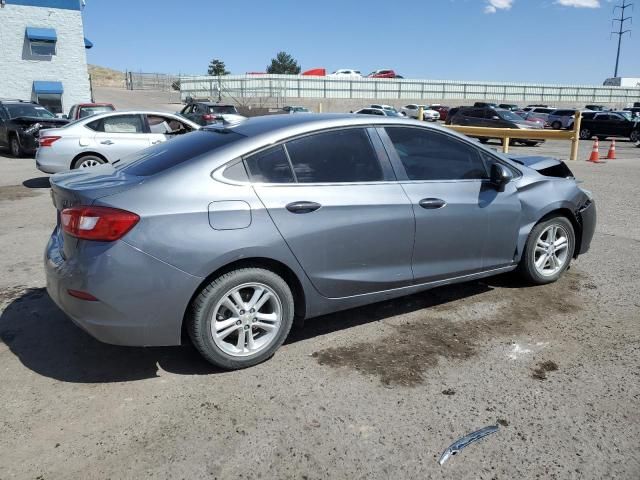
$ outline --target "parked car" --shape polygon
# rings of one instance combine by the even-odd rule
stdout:
[[[625,137],[629,138],[631,142],[637,142],[640,138],[640,124],[637,120],[633,119],[630,112],[610,112],[585,112],[582,116],[580,131],[580,139],[590,139],[595,136],[601,140],[611,137]]]
[[[352,78],[361,78],[362,76],[361,72],[359,70],[349,69],[340,69],[335,71],[328,75],[326,76],[329,77]]]
[[[200,128],[196,123],[173,114],[145,111],[115,112],[86,117],[60,128],[41,130],[39,140],[39,147],[36,153],[36,165],[39,170],[46,173],[55,173],[74,169],[90,167],[106,163],[112,163],[127,155]]]
[[[101,113],[105,113],[115,111],[115,105],[108,103],[84,103],[82,104],[76,104],[72,106],[68,114],[65,118],[71,120],[75,120],[89,116]]]
[[[543,107],[532,107],[525,113],[524,119],[528,121],[534,121],[534,119],[538,119],[544,122],[544,126],[549,125],[549,114],[556,110],[555,108]]]
[[[440,115],[440,120],[446,120],[447,117],[450,109],[450,107],[439,104],[433,104],[428,107],[432,110],[433,110],[437,111]]]
[[[513,112],[507,110],[490,107],[477,108],[475,107],[464,107],[457,111],[451,120],[451,125],[473,126],[493,128],[522,129],[520,130],[535,129],[543,128],[538,124],[524,120]],[[525,131],[521,136],[511,138],[512,143],[522,143],[528,146],[535,146],[545,141],[543,140],[527,139]],[[479,137],[480,142],[485,143],[491,139],[487,137]]]
[[[497,104],[496,103],[486,102],[475,102],[473,106],[477,108],[485,108],[483,107],[497,108]]]
[[[370,108],[365,108],[358,110],[352,113],[358,114],[375,115],[379,116],[398,117],[403,117],[400,113],[394,110],[390,110],[381,108],[374,108],[368,107]]]
[[[516,104],[511,104],[501,103],[503,104],[499,104],[498,107],[499,108],[512,111],[517,111],[521,108]]]
[[[628,107],[630,108],[625,108],[624,111],[628,111],[632,114],[632,118],[635,118],[633,119],[640,117],[640,107]]]
[[[608,108],[602,105],[587,105],[586,104],[585,109],[593,111],[607,111],[608,109]]]
[[[370,108],[387,110],[396,113],[400,113],[396,108],[390,105],[384,104],[372,104],[368,107]]]
[[[368,75],[368,77],[373,78],[403,78],[395,73],[395,71],[390,69],[383,69],[379,70],[376,70],[372,72]]]
[[[440,119],[440,113],[434,110],[432,110],[426,105],[409,104],[401,108],[401,113],[411,118],[418,118],[420,106],[423,110],[423,120],[428,121],[434,122]]]
[[[311,113],[309,109],[305,107],[301,106],[284,106],[282,110],[286,113],[290,114],[301,113]]]
[[[65,119],[60,119],[54,114],[42,106],[34,102],[18,100],[0,100],[0,146],[8,147],[12,156],[17,157],[34,154],[38,145],[38,138],[40,129],[45,128],[62,126],[70,122]]]
[[[575,116],[576,109],[558,109],[551,112],[548,116],[546,121],[552,128],[557,130],[564,129],[572,129],[574,124]]]
[[[47,291],[56,304],[77,324],[100,341],[122,345],[178,345],[185,331],[199,352],[211,363],[225,369],[249,367],[270,358],[286,339],[295,318],[315,317],[448,284],[472,280],[518,269],[527,281],[538,285],[554,282],[569,268],[571,260],[588,251],[595,227],[596,209],[592,195],[579,187],[567,165],[558,159],[539,157],[507,157],[446,129],[411,120],[324,114],[261,116],[234,125],[209,127],[137,153],[114,164],[52,176],[52,194],[58,220],[44,254]]]
[[[176,113],[202,126],[221,122],[222,121],[231,123],[244,120],[247,117],[240,115],[237,109],[234,105],[205,101],[195,101],[186,105],[181,111]]]

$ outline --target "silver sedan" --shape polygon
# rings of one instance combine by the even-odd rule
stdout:
[[[36,153],[36,167],[44,173],[55,173],[113,162],[124,156],[165,141],[179,135],[199,129],[199,125],[191,121],[173,114],[147,111],[126,111],[96,115],[78,120],[60,128],[40,130],[39,135],[39,146]]]

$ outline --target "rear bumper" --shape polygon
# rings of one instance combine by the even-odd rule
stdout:
[[[62,172],[70,170],[71,166],[70,167],[71,160],[67,154],[56,154],[51,147],[45,147],[43,148],[38,148],[35,155],[36,163],[36,167],[41,171],[45,173],[50,173],[50,174]]]
[[[122,241],[108,243],[80,241],[73,259],[67,261],[62,254],[61,236],[56,228],[46,248],[44,259],[48,293],[52,299],[72,320],[75,324],[100,341],[116,345],[137,346],[159,346],[180,344],[183,315],[193,293],[202,280],[145,254]],[[99,300],[95,301],[81,300],[67,293],[71,289],[89,293]]]
[[[581,208],[578,213],[578,218],[582,226],[582,232],[580,242],[580,244],[576,250],[576,256],[583,254],[589,251],[592,239],[594,234],[597,221],[597,214],[595,201],[590,201],[587,205]]]

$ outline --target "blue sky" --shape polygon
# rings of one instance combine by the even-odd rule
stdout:
[[[610,36],[613,3],[608,0],[317,0],[226,0],[88,0],[84,13],[86,35],[96,46],[87,52],[90,63],[122,70],[171,73],[204,74],[212,57],[222,59],[232,73],[264,71],[271,58],[281,49],[291,53],[305,69],[323,67],[331,71],[340,68],[355,68],[367,73],[377,68],[392,68],[406,77],[437,79],[599,84],[614,73],[616,39]],[[640,30],[623,41],[620,76],[640,77]]]

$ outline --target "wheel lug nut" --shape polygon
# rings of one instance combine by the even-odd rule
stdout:
[[[257,322],[257,318],[253,318],[253,323],[256,323]]]
[[[251,309],[250,312],[250,313],[254,313],[255,311],[255,309]]]
[[[241,322],[239,319],[237,322],[236,320],[236,325],[238,325],[238,327],[241,323]]]
[[[240,315],[244,315],[245,313],[245,311],[244,310],[240,310]]]
[[[244,328],[246,330],[250,329],[249,328],[249,325],[245,325]]]

